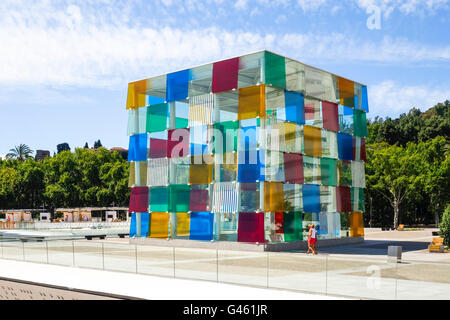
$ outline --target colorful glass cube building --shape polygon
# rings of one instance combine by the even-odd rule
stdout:
[[[333,239],[364,236],[363,219],[365,178],[364,165],[366,160],[365,143],[367,132],[366,114],[368,110],[367,87],[361,84],[267,51],[263,51],[130,83],[127,97],[130,175],[129,182],[131,189],[129,210],[132,215],[130,237],[139,237],[272,243],[297,241],[307,239],[307,225],[311,223],[317,228],[319,239]]]

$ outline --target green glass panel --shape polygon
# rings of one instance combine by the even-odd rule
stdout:
[[[364,210],[364,199],[365,201],[364,194],[364,189],[362,188],[353,187],[352,189],[351,187],[351,195],[352,207],[354,211],[359,211],[363,212]],[[355,197],[357,196],[358,198]]]
[[[147,112],[146,131],[151,133],[152,132],[156,132],[163,131],[167,129],[167,125],[168,107],[167,103],[162,103],[160,104],[152,105],[147,108]]]
[[[285,58],[277,55],[270,52],[265,52],[265,83],[280,88],[286,88],[286,79],[285,62]]]
[[[328,158],[320,158],[321,177],[322,185],[329,186],[337,186],[337,161],[336,159]]]
[[[362,137],[368,137],[368,131],[367,126],[366,113],[360,110],[355,109],[353,114],[354,120],[353,118],[354,124],[354,132],[355,136]]]
[[[223,154],[223,153],[237,151],[237,144],[238,140],[237,139],[238,135],[239,123],[238,121],[228,121],[226,122],[214,123],[215,134],[213,150],[214,154],[218,153]]]
[[[169,203],[169,211],[172,212],[188,212],[189,210],[190,196],[190,189],[189,185],[172,185],[168,188],[170,188]]]
[[[188,127],[188,121],[189,123],[188,119],[182,118],[178,118],[178,116],[175,120],[175,129],[186,128]]]
[[[283,214],[284,234],[284,238],[286,242],[303,240],[302,214],[301,212],[286,212]]]
[[[360,211],[364,211],[365,201],[364,189],[362,188],[360,188],[359,195],[358,204],[358,208]]]
[[[168,212],[169,202],[169,191],[167,187],[151,187],[150,190],[150,211],[153,212]]]

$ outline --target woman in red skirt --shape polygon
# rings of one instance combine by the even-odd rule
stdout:
[[[309,224],[308,227],[309,227],[308,240],[308,250],[306,254],[309,254],[311,250],[312,252],[312,253],[316,255],[317,253],[316,248],[315,250],[315,245],[317,241],[316,235],[316,231],[313,224]]]

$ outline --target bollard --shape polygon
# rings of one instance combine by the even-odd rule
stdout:
[[[402,250],[402,246],[388,246],[388,262],[392,262],[399,263],[401,262]]]

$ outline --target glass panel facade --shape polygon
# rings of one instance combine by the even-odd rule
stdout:
[[[141,223],[140,236],[159,238],[169,237],[208,241],[212,240],[268,243],[306,240],[306,225],[313,222],[321,240],[363,235],[363,225],[365,174],[368,99],[366,86],[267,51],[262,51],[247,55],[130,83],[127,96],[130,175],[129,173],[131,226],[130,234],[136,234],[136,224]]]

